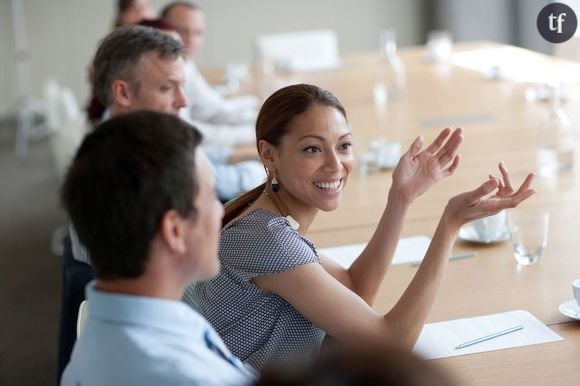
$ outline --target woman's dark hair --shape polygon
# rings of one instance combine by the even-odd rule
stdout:
[[[116,15],[117,15],[115,19],[114,26],[115,28],[121,26],[121,21],[120,19],[122,14],[132,7],[135,0],[118,0],[117,3]]]
[[[194,216],[196,212],[193,202],[198,190],[195,160],[195,152],[202,138],[196,129],[177,117],[167,114],[150,111],[142,111],[112,118],[99,126],[84,139],[67,173],[61,192],[61,199],[78,233],[80,241],[87,247],[98,278],[105,279],[134,278],[143,274],[148,260],[151,242],[158,231],[161,220],[167,211],[174,209],[183,217]]]
[[[346,111],[338,99],[330,92],[314,85],[304,84],[297,84],[282,88],[271,95],[264,103],[259,112],[256,123],[256,142],[264,140],[276,146],[280,144],[283,138],[288,132],[295,118],[308,110],[312,107],[318,105],[328,106],[336,109],[346,118]],[[224,226],[236,217],[260,196],[266,185],[271,182],[272,176],[268,176],[267,182],[244,194],[227,205],[223,221]]]
[[[127,11],[134,6],[135,0],[118,0],[117,2],[116,17],[114,23],[114,28],[116,28],[122,26],[121,17]]]

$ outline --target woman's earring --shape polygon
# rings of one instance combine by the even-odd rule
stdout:
[[[280,188],[280,186],[275,176],[274,176],[271,182],[271,188],[273,192],[278,192]]]

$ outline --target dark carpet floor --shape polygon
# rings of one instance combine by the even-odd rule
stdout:
[[[31,145],[29,156],[23,160],[16,159],[13,151],[15,124],[5,122],[0,125],[0,385],[55,385],[56,379],[57,336],[61,289],[60,258],[51,253],[51,236],[57,227],[65,224],[66,218],[58,202],[58,182],[48,140],[42,140]]]

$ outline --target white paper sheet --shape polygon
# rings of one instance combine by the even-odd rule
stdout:
[[[515,310],[507,312],[470,318],[453,320],[430,324],[426,324],[423,329],[413,351],[426,359],[435,359],[524,346],[564,340],[526,310]],[[524,329],[456,350],[455,347],[463,343],[501,331],[519,325],[523,325]]]
[[[489,47],[455,53],[452,56],[452,63],[455,65],[484,73],[492,79],[496,76],[502,78],[506,78],[519,82],[540,83],[560,81],[560,82],[569,83],[580,81],[580,75],[578,70],[577,63],[570,61],[563,61],[555,62],[550,57],[541,55],[532,51],[503,46],[505,47]]]
[[[399,240],[392,264],[404,264],[422,260],[426,252],[430,242],[430,238],[426,236],[412,236],[414,237],[403,238]],[[328,248],[318,249],[319,253],[332,259],[345,268],[348,268],[360,254],[366,245],[366,243],[354,244]]]

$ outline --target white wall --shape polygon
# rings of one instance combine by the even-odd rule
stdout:
[[[546,0],[436,0],[435,13],[436,25],[451,30],[457,40],[490,40],[518,45],[530,49],[545,53],[551,53],[554,45],[543,39],[538,32],[536,22],[538,14],[544,6],[555,1]],[[558,0],[572,7],[580,17],[580,0]],[[576,35],[580,35],[579,28]]]
[[[421,0],[295,0],[290,2],[286,0],[198,0],[198,4],[206,11],[209,27],[205,46],[200,53],[198,61],[201,67],[219,67],[229,62],[252,61],[254,52],[253,43],[256,36],[265,33],[318,28],[331,28],[337,31],[341,53],[375,49],[378,44],[378,33],[381,28],[392,27],[397,28],[400,45],[418,44],[423,41]],[[30,52],[33,95],[40,95],[44,81],[51,77],[72,89],[83,104],[88,96],[87,67],[99,40],[111,29],[115,0],[19,0],[24,2]],[[13,50],[10,0],[0,0],[0,117],[13,113],[13,105],[17,98],[15,62]],[[158,0],[153,2],[159,9],[169,1]]]
[[[291,2],[280,0],[246,0],[242,1],[230,0],[217,1],[213,0],[203,0],[198,2],[207,13],[209,27],[205,49],[201,53],[200,64],[213,66],[220,65],[226,60],[250,60],[253,52],[253,41],[259,34],[306,29],[329,28],[337,31],[341,52],[368,50],[378,48],[378,33],[381,28],[392,27],[398,29],[401,45],[416,44],[421,41],[421,1],[379,0],[295,0]],[[227,43],[226,50],[222,48]]]
[[[514,1],[498,0],[438,0],[437,13],[438,22],[453,32],[456,38],[460,40],[478,40],[483,39],[506,43],[511,42],[516,25],[514,18],[516,16],[514,11],[516,3]],[[535,19],[533,19],[535,26]]]
[[[7,110],[8,106],[16,96],[14,79],[15,75],[13,46],[12,42],[10,9],[8,0],[0,0],[0,115]]]

